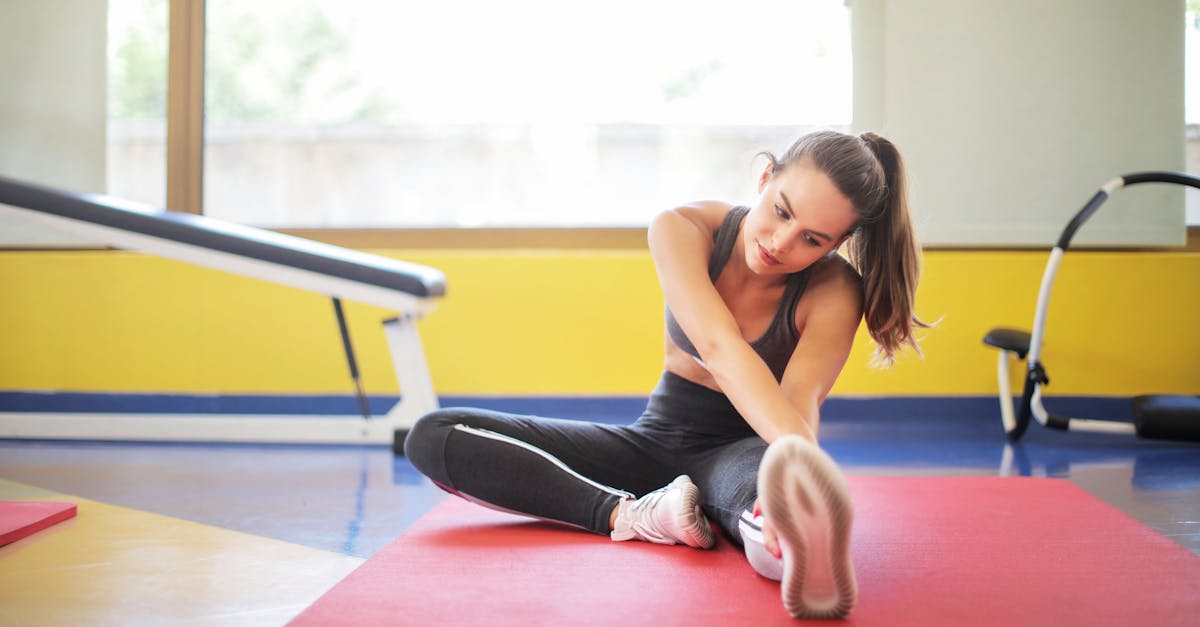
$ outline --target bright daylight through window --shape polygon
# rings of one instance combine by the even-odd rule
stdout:
[[[851,71],[848,13],[843,1],[752,0],[697,8],[680,0],[647,3],[621,0],[589,5],[544,0],[420,2],[380,2],[372,0],[207,0],[206,5],[206,127],[204,209],[208,215],[256,225],[310,227],[465,226],[640,226],[664,206],[704,197],[743,199],[751,195],[755,152],[765,149],[780,151],[805,127],[849,125],[851,113]],[[162,204],[162,153],[152,149],[166,102],[145,92],[165,74],[165,0],[111,0],[110,192]]]
[[[844,0],[752,0],[697,8],[681,0],[646,2],[618,0],[592,5],[544,0],[422,2],[361,0],[207,0],[205,212],[213,216],[261,226],[326,227],[487,226],[638,226],[663,207],[697,198],[748,199],[757,150],[779,150],[807,127],[850,125],[852,72],[848,10]],[[108,193],[162,206],[165,201],[167,0],[109,0]],[[1187,151],[1190,171],[1200,159],[1200,2],[1187,0],[1185,15]],[[1188,194],[1188,223],[1200,224],[1200,194]]]

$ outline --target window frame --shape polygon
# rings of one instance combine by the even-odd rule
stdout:
[[[204,96],[205,20],[206,0],[168,0],[168,48],[167,179],[166,190],[167,206],[178,211],[203,214]],[[547,226],[512,228],[492,227],[420,228],[275,228],[278,232],[357,249],[470,249],[493,248],[572,249],[646,249],[646,227],[565,227]],[[1188,226],[1185,251],[1200,251],[1200,226]],[[1018,250],[1011,247],[973,248],[969,250]],[[952,247],[927,246],[926,249],[956,249]]]

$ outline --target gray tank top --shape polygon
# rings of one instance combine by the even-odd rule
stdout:
[[[779,306],[771,323],[764,334],[750,344],[768,366],[777,381],[781,381],[788,362],[799,340],[794,321],[798,301],[808,282],[809,272],[807,268],[790,276]],[[715,283],[730,256],[736,242],[741,222],[750,209],[743,207],[734,207],[728,213],[714,236],[714,246],[708,269],[709,278]],[[667,334],[674,344],[692,356],[703,365],[697,350],[678,324],[668,306],[665,313]]]

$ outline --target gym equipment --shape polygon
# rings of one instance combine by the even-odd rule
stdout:
[[[1042,403],[1042,387],[1050,383],[1046,367],[1040,358],[1045,339],[1045,326],[1050,297],[1057,271],[1075,233],[1114,192],[1122,188],[1145,183],[1169,183],[1200,189],[1200,178],[1181,173],[1153,171],[1126,174],[1107,181],[1069,222],[1052,250],[1043,275],[1031,332],[1021,329],[993,328],[982,338],[985,344],[999,349],[998,371],[999,399],[1004,430],[1011,441],[1017,441],[1024,435],[1032,419],[1051,429],[1109,433],[1126,433],[1145,438],[1200,441],[1200,397],[1175,395],[1144,395],[1133,398],[1133,422],[1114,420],[1077,418],[1049,413]],[[1015,412],[1010,391],[1008,362],[1011,357],[1028,361],[1022,395]]]
[[[335,313],[363,419],[359,422],[336,416],[276,417],[253,415],[173,415],[160,419],[141,416],[15,413],[0,414],[0,437],[91,439],[339,443],[390,443],[400,452],[403,438],[417,418],[439,407],[415,323],[417,319],[431,312],[445,293],[445,276],[436,269],[197,215],[155,209],[106,196],[71,193],[0,176],[0,219],[18,220],[114,246],[325,294],[333,299]],[[399,314],[383,322],[402,398],[382,419],[370,419],[341,304],[343,298],[382,307]]]

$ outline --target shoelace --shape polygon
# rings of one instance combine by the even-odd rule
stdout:
[[[653,514],[657,505],[667,493],[669,486],[651,492],[630,504],[628,514],[630,521],[630,528],[647,540],[660,543],[674,542],[674,538],[664,532],[658,526]]]

